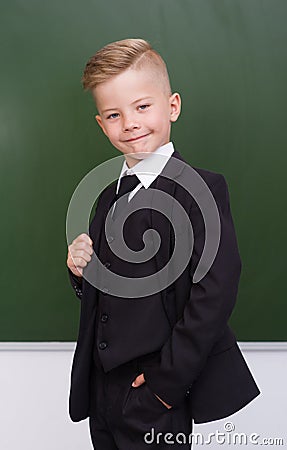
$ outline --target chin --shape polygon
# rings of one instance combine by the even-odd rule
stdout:
[[[134,159],[145,159],[149,157],[152,152],[153,154],[153,150],[149,151],[139,151],[134,153],[130,153],[126,155]]]

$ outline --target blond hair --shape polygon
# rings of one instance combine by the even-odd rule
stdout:
[[[161,56],[154,50],[148,42],[142,39],[125,39],[108,44],[96,52],[88,61],[85,67],[82,79],[81,80],[85,91],[96,88],[99,84],[104,82],[128,69],[140,70],[145,67],[153,71],[156,76],[159,77],[163,88],[170,96],[171,90],[167,68],[165,63]]]

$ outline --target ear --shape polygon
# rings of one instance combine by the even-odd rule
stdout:
[[[170,108],[170,120],[171,122],[175,122],[179,116],[181,111],[181,98],[179,94],[180,93],[174,93],[170,96],[169,100]]]
[[[104,126],[102,122],[102,119],[100,115],[96,115],[95,118],[98,124],[104,133],[106,136],[107,134],[107,133]]]

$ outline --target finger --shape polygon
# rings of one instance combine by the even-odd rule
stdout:
[[[78,268],[78,267],[82,268],[86,267],[89,261],[86,261],[86,259],[82,257],[79,257],[75,256],[77,257],[72,256],[71,259],[74,266]]]
[[[169,405],[165,402],[156,394],[154,394],[158,399],[160,401],[164,404],[164,406],[168,408],[169,409],[173,406]]]
[[[92,239],[90,238],[88,234],[84,233],[80,234],[73,242],[77,242],[76,243],[80,242],[84,242],[88,244],[88,245],[92,245],[93,243]]]
[[[145,374],[140,374],[140,375],[136,377],[137,378],[133,381],[132,385],[133,387],[137,387],[144,383],[145,382],[144,375]]]
[[[91,251],[89,251],[89,252],[84,249],[76,249],[76,248],[72,246],[70,247],[69,248],[68,255],[72,260],[73,261],[77,258],[81,258],[85,260],[87,262],[91,261],[91,256],[93,252]]]
[[[72,272],[75,275],[79,277],[82,277],[83,275],[83,268],[80,266],[84,266],[88,264],[84,262],[84,261],[73,256],[69,250],[67,258],[67,262],[66,262],[68,267]]]
[[[75,250],[72,252],[71,253],[73,259],[77,258],[81,258],[85,260],[86,262],[90,262],[91,260],[91,255],[85,250],[81,249],[79,250]]]
[[[79,240],[75,240],[68,248],[72,250],[84,250],[88,252],[90,254],[92,254],[93,250],[93,245],[85,241]]]
[[[78,267],[76,267],[75,273],[76,271],[75,275],[80,276],[82,277],[83,275],[83,269]]]
[[[72,267],[69,267],[71,271],[75,276],[79,277],[83,277],[83,269],[77,268],[74,266],[70,266]]]
[[[72,272],[73,274],[79,277],[82,277],[83,275],[83,269],[76,266],[73,261],[69,254],[67,261],[67,265],[68,267]]]

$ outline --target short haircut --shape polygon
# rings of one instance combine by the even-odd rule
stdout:
[[[113,42],[112,42],[96,52],[88,61],[85,67],[82,79],[82,83],[85,91],[96,88],[100,84],[123,72],[128,69],[140,70],[146,68],[154,72],[154,75],[158,77],[165,92],[171,96],[171,90],[169,77],[166,65],[162,58],[151,46],[148,42],[142,39],[127,39]]]

